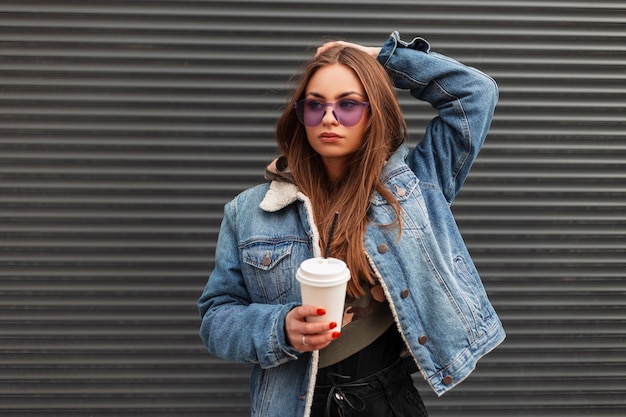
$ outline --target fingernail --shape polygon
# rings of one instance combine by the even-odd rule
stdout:
[[[337,327],[337,323],[335,322],[331,322],[329,325],[329,329],[333,329]]]
[[[318,308],[320,309],[317,309],[317,314],[321,316],[321,315],[325,315],[326,314],[326,310],[322,308]]]
[[[340,332],[333,332],[332,334],[332,338],[335,339],[339,338],[341,334]]]

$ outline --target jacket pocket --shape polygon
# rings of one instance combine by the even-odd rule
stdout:
[[[297,243],[293,240],[268,240],[256,240],[248,243],[242,248],[243,272],[252,301],[273,304],[283,304],[294,301],[294,283],[297,266],[293,254]]]
[[[485,322],[486,310],[488,304],[487,296],[482,283],[474,268],[469,265],[467,261],[463,256],[460,255],[454,258],[454,263],[458,278],[458,284],[460,288],[460,294],[469,311],[470,318],[473,325],[473,332],[477,337],[483,323]]]

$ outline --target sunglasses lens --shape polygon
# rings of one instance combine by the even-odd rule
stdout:
[[[317,126],[321,123],[326,110],[326,106],[322,103],[316,100],[304,100],[303,106],[303,123],[307,126],[312,127]]]
[[[339,122],[346,127],[350,127],[356,125],[361,119],[363,111],[364,106],[361,102],[354,100],[348,99],[344,99],[335,103],[334,108],[335,114]]]

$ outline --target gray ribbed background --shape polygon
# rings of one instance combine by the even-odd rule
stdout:
[[[381,44],[392,30],[399,30],[405,39],[422,34],[435,49],[486,71],[500,83],[501,98],[488,140],[454,209],[468,244],[508,333],[507,342],[482,361],[473,376],[443,398],[435,398],[416,377],[432,417],[511,416],[626,416],[626,4],[622,1],[179,1],[3,0],[0,4],[0,410],[3,416],[248,416],[248,368],[209,357],[197,336],[199,321],[195,304],[213,264],[213,250],[224,203],[245,187],[261,182],[264,165],[276,155],[272,129],[288,92],[288,78],[323,39],[336,37],[369,44]],[[433,111],[401,94],[414,141]]]

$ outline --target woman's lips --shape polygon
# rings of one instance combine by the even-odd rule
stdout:
[[[327,143],[333,143],[338,142],[341,138],[341,136],[337,134],[333,133],[327,133],[322,133],[319,137],[322,142]]]

